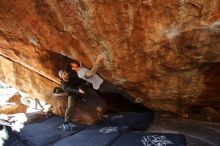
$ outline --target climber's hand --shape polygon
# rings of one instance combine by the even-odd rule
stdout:
[[[79,87],[79,91],[81,94],[85,94],[85,92],[81,89]]]
[[[135,103],[141,103],[145,100],[142,98],[136,98],[135,101]]]

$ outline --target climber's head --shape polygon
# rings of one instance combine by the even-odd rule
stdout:
[[[80,68],[80,66],[81,66],[79,61],[75,60],[72,60],[71,64],[70,62],[72,70],[77,72]]]
[[[65,81],[68,81],[69,79],[69,73],[64,70],[60,70],[59,73],[59,77]]]

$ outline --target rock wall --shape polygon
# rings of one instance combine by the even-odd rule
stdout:
[[[144,105],[157,110],[164,110],[174,112],[186,112],[191,111],[193,107],[211,106],[219,109],[220,93],[219,87],[220,83],[219,71],[220,63],[220,0],[214,0],[117,0],[65,0],[61,1],[47,0],[28,0],[24,1],[14,0],[2,0],[0,3],[0,54],[5,57],[19,64],[21,68],[27,68],[31,70],[33,74],[38,73],[47,80],[48,88],[52,88],[50,80],[58,84],[57,72],[65,65],[66,60],[65,56],[79,60],[88,67],[91,67],[97,55],[101,52],[105,57],[105,61],[99,72],[102,77],[111,82],[124,88],[135,97],[140,97],[145,99]],[[42,95],[46,95],[48,90],[40,91],[36,89],[41,88],[37,85],[29,88],[34,88]],[[22,89],[28,87],[22,84],[16,83],[16,86]],[[2,79],[7,81],[11,73]],[[27,82],[32,82],[33,78]],[[24,76],[27,73],[23,71]]]
[[[25,113],[27,109],[27,106],[21,103],[21,99],[20,101],[21,96],[18,93],[17,95],[13,95],[8,101],[2,104],[1,102],[0,107],[0,113],[3,114],[10,114],[21,113]]]
[[[33,100],[33,103],[35,98],[45,102],[51,106],[50,111],[55,114],[64,117],[67,106],[67,97],[55,97],[51,94],[54,87],[58,86],[60,85],[34,71],[25,67],[19,63],[10,60],[4,57],[0,56],[0,80],[3,80],[12,86],[18,88],[22,91],[29,94],[30,99],[27,98],[27,100]],[[74,111],[72,117],[72,121],[78,122],[84,124],[91,124],[96,122],[101,119],[102,114],[106,111],[106,105],[103,99],[97,96],[94,92],[86,93],[85,98],[88,102],[84,102],[79,99],[76,100],[74,107]],[[8,101],[12,102],[16,102],[16,105],[7,105],[9,106],[0,105],[0,110],[2,114],[9,114],[22,112],[26,113],[27,106],[23,105],[20,100],[20,96],[14,96]],[[25,101],[26,97],[22,100]]]
[[[102,116],[105,112],[107,107],[104,100],[100,97],[92,90],[91,91],[89,90],[84,97],[84,99],[85,101],[78,99],[76,101],[73,108],[72,119],[72,121],[77,122],[83,124],[93,124],[102,119]],[[51,111],[54,113],[55,113],[60,116],[64,116],[67,106],[67,97],[52,97],[47,100],[47,102],[51,105],[52,105]]]
[[[12,61],[4,57],[0,56],[0,79],[3,80],[10,85],[14,87],[16,87],[23,92],[27,93],[31,96],[30,97],[34,99],[35,98],[45,101],[50,97],[50,93],[51,94],[54,87],[59,86],[58,84],[40,75],[34,71],[31,70],[25,67],[19,63]]]

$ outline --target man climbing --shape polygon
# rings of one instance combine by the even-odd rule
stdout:
[[[63,95],[67,94],[66,95],[68,96],[68,106],[65,113],[65,121],[63,125],[62,126],[63,130],[68,131],[72,129],[70,128],[75,126],[75,125],[70,123],[72,113],[73,109],[73,107],[77,98],[78,98],[84,94],[86,93],[79,87],[82,86],[84,83],[85,85],[85,82],[77,77],[76,79],[73,75],[72,78],[69,73],[64,70],[60,70],[62,71],[59,71],[59,76],[62,80],[61,81],[61,87],[64,91],[65,93]]]
[[[72,70],[76,72],[79,78],[83,79],[92,84],[92,86],[95,90],[99,90],[100,92],[107,93],[114,93],[118,94],[122,96],[126,99],[133,103],[139,103],[143,102],[143,99],[139,98],[134,99],[133,97],[126,92],[124,91],[120,88],[103,80],[100,76],[96,74],[97,71],[101,63],[104,59],[102,55],[99,55],[96,60],[92,68],[93,69],[89,69],[85,67],[81,66],[80,62],[73,60],[71,63]]]

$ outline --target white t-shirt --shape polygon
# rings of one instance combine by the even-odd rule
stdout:
[[[85,75],[86,72],[90,70],[89,69],[84,67],[81,67],[79,71],[77,73],[79,78],[83,79],[92,84],[93,88],[97,90],[98,90],[103,82],[103,79],[99,76],[96,74],[93,75],[93,76],[86,78]]]

